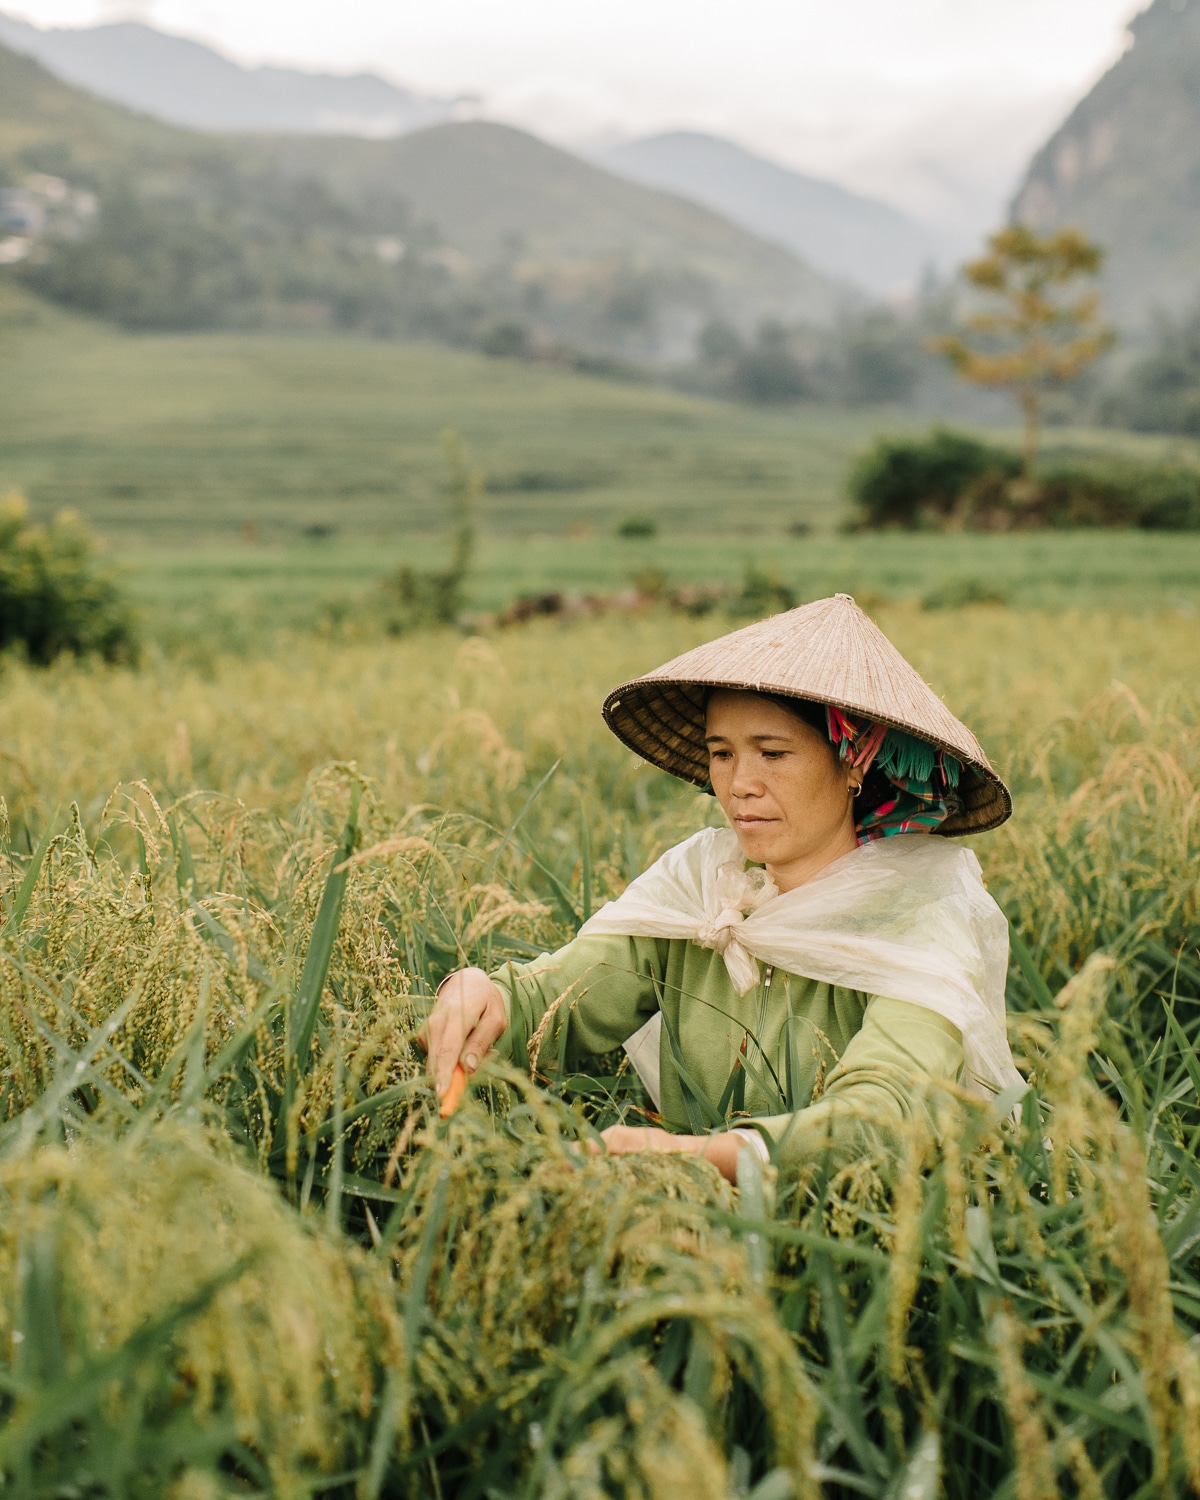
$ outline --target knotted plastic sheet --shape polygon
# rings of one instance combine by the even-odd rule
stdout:
[[[990,1094],[1024,1082],[1014,1064],[1006,1033],[1005,992],[1009,948],[1007,920],[984,886],[978,859],[971,850],[918,832],[861,845],[791,892],[779,893],[762,870],[748,868],[732,830],[704,830],[669,851],[582,927],[580,935],[621,935],[688,940],[722,953],[734,987],[744,995],[758,982],[760,963],[800,976],[921,1006],[950,1020],[962,1034],[967,1073]]]

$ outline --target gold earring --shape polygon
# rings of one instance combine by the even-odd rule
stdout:
[[[852,798],[856,798],[861,794],[862,788],[862,784],[849,783],[849,793]]]

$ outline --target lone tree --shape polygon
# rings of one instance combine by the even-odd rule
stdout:
[[[964,266],[963,274],[971,284],[1000,303],[966,316],[964,329],[974,340],[959,334],[933,339],[928,347],[947,356],[960,376],[974,383],[1008,390],[1019,406],[1023,421],[1023,475],[1031,479],[1041,437],[1043,396],[1047,387],[1070,382],[1110,347],[1115,334],[1101,322],[1099,293],[1090,289],[1072,300],[1063,291],[1080,278],[1093,278],[1100,272],[1104,251],[1075,230],[1064,230],[1043,238],[1024,225],[1011,225],[990,236],[987,255]]]

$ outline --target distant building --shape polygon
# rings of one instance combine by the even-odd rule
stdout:
[[[86,190],[73,188],[61,178],[42,173],[34,173],[27,177],[21,186],[0,189],[0,265],[16,263],[29,255],[37,241],[44,238],[76,238],[86,232],[86,227],[99,210],[96,194]]]
[[[0,189],[0,234],[14,235],[33,240],[40,236],[45,229],[46,209],[41,198],[27,187]]]
[[[25,259],[32,247],[32,241],[24,236],[9,236],[0,239],[0,265],[11,265]]]

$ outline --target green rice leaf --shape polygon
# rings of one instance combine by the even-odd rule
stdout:
[[[56,809],[50,820],[26,868],[23,878],[3,927],[0,931],[0,940],[15,936],[26,914],[36,887],[46,855],[54,836],[54,831],[60,815],[60,809]]]

